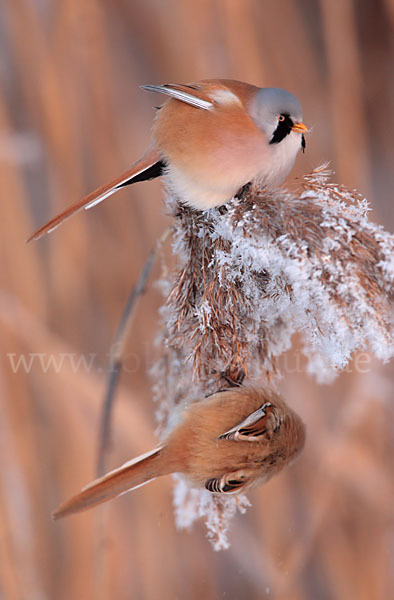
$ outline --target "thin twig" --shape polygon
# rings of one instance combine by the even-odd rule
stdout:
[[[97,466],[97,476],[103,475],[105,467],[105,455],[109,445],[110,432],[111,428],[111,418],[113,410],[115,394],[120,376],[122,365],[122,361],[125,345],[128,338],[135,313],[135,309],[137,301],[144,292],[159,249],[169,235],[171,228],[168,228],[157,241],[151,251],[147,258],[139,278],[129,294],[111,349],[109,361],[108,378],[106,393],[104,399],[100,424],[99,443]]]

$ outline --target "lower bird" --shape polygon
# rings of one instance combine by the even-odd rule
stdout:
[[[193,487],[204,488],[215,494],[226,494],[237,493],[267,481],[296,458],[304,446],[305,436],[305,426],[299,417],[275,392],[247,386],[218,392],[198,402],[192,403],[184,412],[180,420],[161,446],[126,463],[85,487],[82,491],[60,506],[52,515],[55,519],[90,508],[142,485],[158,477],[172,473],[181,473]]]

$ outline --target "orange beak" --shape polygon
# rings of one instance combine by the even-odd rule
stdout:
[[[298,132],[304,134],[304,133],[308,133],[308,128],[301,122],[295,122],[292,127],[292,131]]]

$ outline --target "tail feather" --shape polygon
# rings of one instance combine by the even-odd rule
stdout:
[[[108,473],[104,476],[92,482],[85,487],[76,495],[62,504],[51,516],[56,519],[78,512],[86,510],[147,483],[158,476],[165,474],[162,470],[162,448],[160,447],[125,463],[120,467]]]
[[[125,172],[107,184],[95,190],[81,200],[66,209],[61,213],[42,226],[29,237],[26,242],[37,240],[45,234],[53,231],[66,220],[83,209],[87,210],[98,204],[127,185],[134,183],[151,179],[161,175],[164,168],[164,164],[157,149],[153,147],[149,150]]]

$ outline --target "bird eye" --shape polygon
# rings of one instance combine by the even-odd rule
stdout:
[[[283,122],[285,120],[285,116],[281,114],[279,115],[278,116],[278,121]]]

